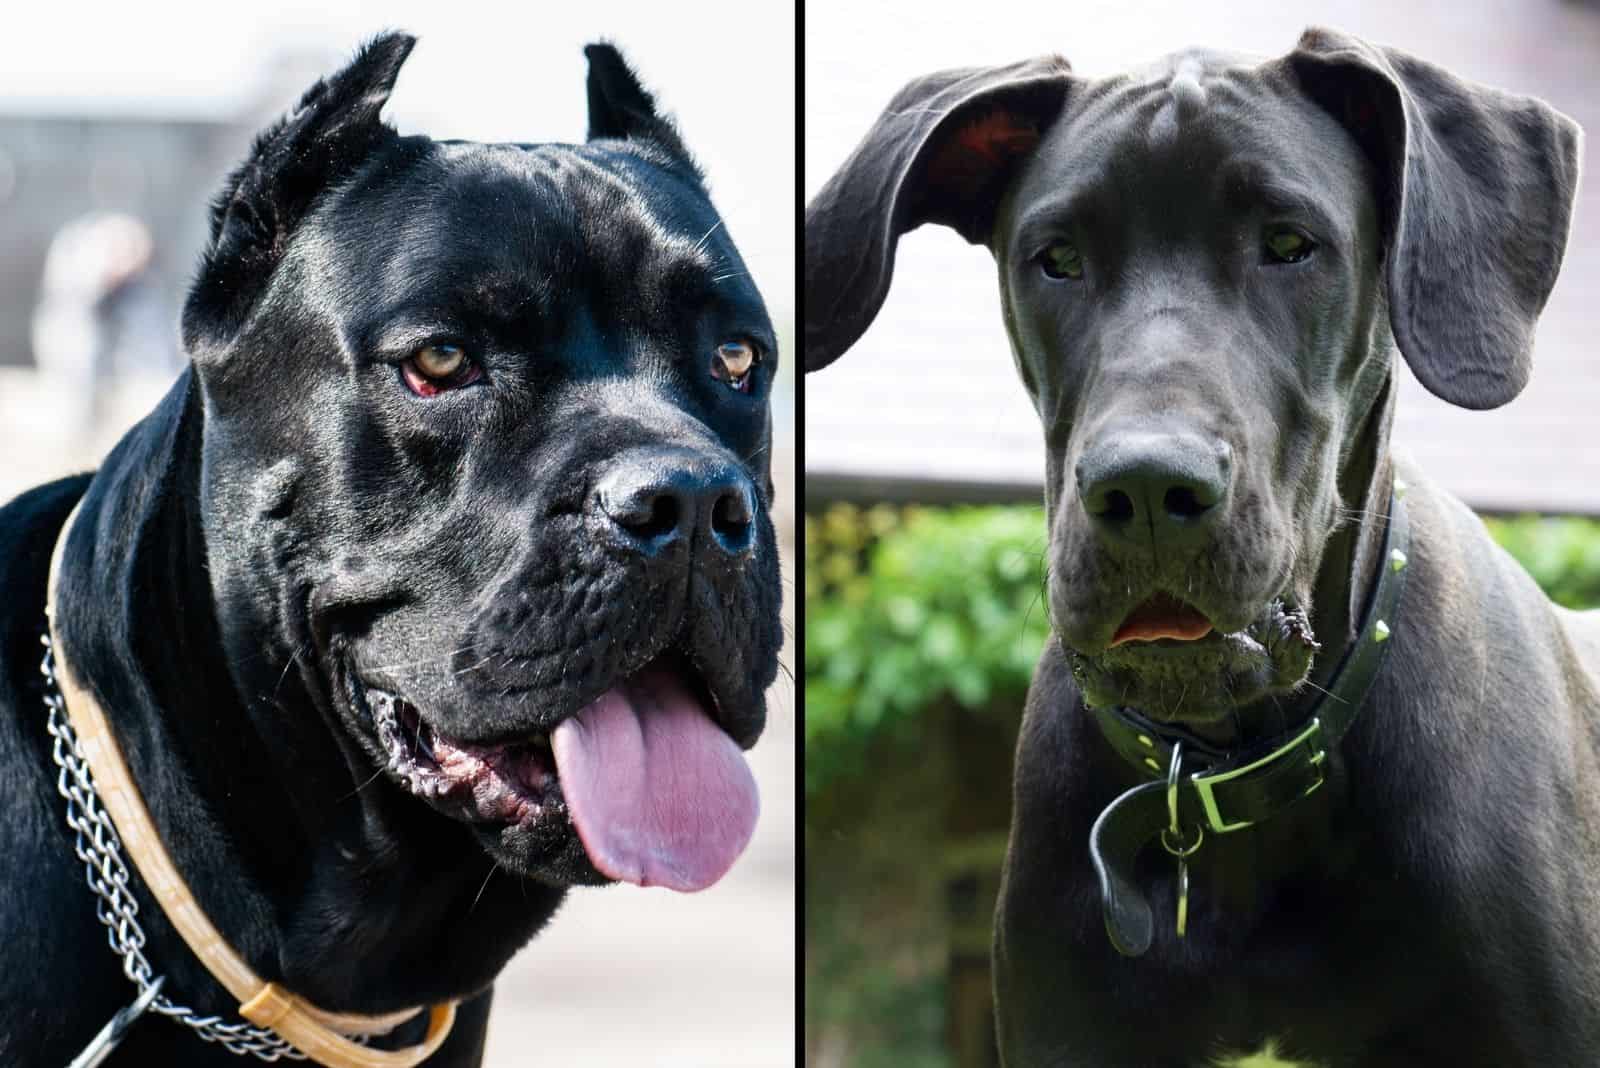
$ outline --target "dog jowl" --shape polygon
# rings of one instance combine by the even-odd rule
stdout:
[[[577,144],[479,144],[401,135],[379,116],[414,40],[380,36],[258,138],[213,204],[211,235],[180,322],[192,366],[92,479],[56,483],[18,501],[0,524],[23,575],[13,600],[42,605],[44,548],[83,495],[63,551],[57,602],[61,653],[111,713],[136,780],[184,876],[220,930],[258,970],[332,1011],[375,1012],[479,994],[574,885],[617,881],[695,891],[719,880],[748,843],[760,806],[742,751],[758,741],[781,642],[779,574],[769,461],[776,340],[763,303],[679,135],[612,46],[588,48],[588,140]],[[61,953],[105,965],[84,1013],[128,995],[64,840],[59,883]],[[147,952],[200,1012],[236,1010],[146,901]],[[19,682],[15,693],[18,721],[35,722],[39,698]],[[469,1063],[482,1021],[466,1035],[440,1063]],[[44,784],[48,754],[7,746]],[[53,804],[27,842],[65,835]]]

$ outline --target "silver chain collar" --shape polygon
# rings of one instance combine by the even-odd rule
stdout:
[[[123,859],[119,836],[98,798],[89,769],[66,714],[65,703],[57,683],[49,630],[41,638],[46,652],[39,668],[47,683],[44,700],[48,713],[47,726],[53,740],[51,757],[58,768],[57,789],[66,802],[66,823],[75,833],[75,852],[84,865],[88,883],[96,895],[96,914],[107,929],[110,948],[122,957],[124,974],[137,986],[141,999],[149,996],[159,981],[142,951],[146,937],[137,919],[138,905],[128,887],[130,873]],[[275,1033],[240,1020],[229,1021],[219,1016],[202,1016],[156,992],[148,1010],[184,1023],[206,1042],[220,1043],[233,1054],[254,1056],[269,1062],[281,1059],[305,1060],[307,1056]]]

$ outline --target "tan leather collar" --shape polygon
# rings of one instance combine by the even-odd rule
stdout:
[[[61,641],[55,609],[57,575],[64,547],[79,510],[75,507],[59,534],[50,563],[47,607],[58,685],[79,746],[92,772],[95,788],[136,868],[169,921],[217,981],[241,1002],[239,1013],[253,1024],[273,1030],[315,1062],[330,1068],[415,1068],[435,1052],[454,1026],[456,1004],[448,1001],[431,1007],[427,1034],[420,1044],[395,1051],[370,1050],[345,1036],[386,1034],[423,1011],[420,1007],[377,1016],[336,1013],[320,1009],[280,986],[257,976],[214,927],[193,896],[164,845],[128,769],[104,711],[76,679]]]

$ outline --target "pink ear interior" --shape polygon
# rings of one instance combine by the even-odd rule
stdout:
[[[1033,122],[1004,110],[994,110],[964,122],[936,151],[929,164],[929,179],[936,183],[949,180],[970,182],[974,177],[983,177],[1036,146],[1040,138],[1039,130]]]
[[[1350,102],[1347,106],[1349,123],[1360,132],[1364,133],[1371,129],[1377,118],[1376,105],[1369,99],[1358,99]]]

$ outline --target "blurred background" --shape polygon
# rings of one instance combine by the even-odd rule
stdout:
[[[965,1068],[995,1064],[988,956],[990,925],[1009,818],[1011,758],[1025,687],[1048,628],[1041,599],[1043,442],[1038,420],[1012,369],[991,257],[944,228],[926,227],[901,239],[893,288],[877,320],[849,354],[805,383],[805,1060],[817,1068]],[[1543,97],[1588,128],[1585,177],[1562,275],[1541,322],[1532,383],[1517,401],[1493,413],[1449,409],[1403,372],[1393,444],[1487,517],[1491,531],[1562,604],[1600,606],[1600,516],[1599,360],[1594,359],[1600,259],[1600,7],[1557,0],[1435,0],[1405,4],[1367,0],[1083,0],[1070,4],[988,3],[980,19],[964,8],[875,6],[837,0],[806,0],[804,197],[811,197],[846,157],[900,85],[936,69],[1001,63],[1057,51],[1082,75],[1108,75],[1192,44],[1281,56],[1308,24],[1330,25],[1409,51],[1477,82]]]
[[[787,361],[775,403],[779,524],[787,551],[785,599],[792,601],[795,492],[793,376],[795,148],[795,12],[793,3],[667,5],[603,2],[576,5],[282,0],[266,6],[167,0],[154,4],[20,4],[6,9],[6,63],[0,67],[0,456],[0,502],[41,481],[94,466],[105,451],[161,395],[182,364],[176,330],[177,312],[206,233],[208,200],[258,128],[281,115],[313,80],[343,64],[363,40],[388,27],[420,36],[385,114],[401,133],[490,141],[582,141],[586,123],[582,45],[599,37],[616,41],[679,127],[709,176],[712,195],[769,305]],[[797,718],[793,688],[785,677],[770,695],[770,727],[752,755],[764,812],[752,846],[728,878],[697,896],[623,887],[574,892],[555,924],[516,958],[499,981],[487,1064],[789,1066],[795,1060]]]

